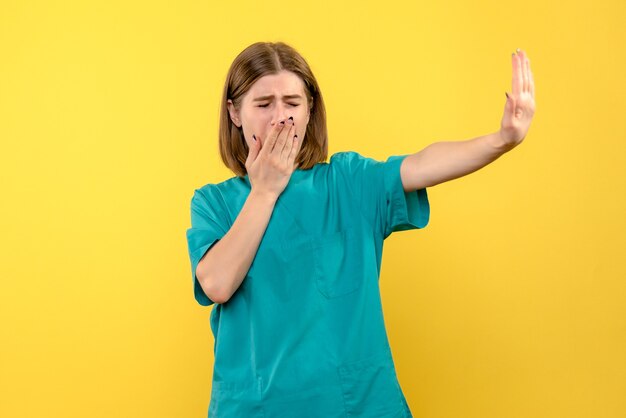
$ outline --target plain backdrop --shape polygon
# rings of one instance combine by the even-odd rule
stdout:
[[[386,322],[399,380],[415,418],[616,418],[626,416],[626,265],[624,261],[626,225],[625,33],[626,3],[622,0],[568,3],[479,1],[220,2],[200,1],[1,1],[0,12],[0,417],[206,417],[211,387],[213,340],[208,321],[211,310],[195,303],[185,233],[190,226],[189,204],[195,188],[232,177],[219,158],[217,143],[219,103],[228,66],[241,50],[256,41],[284,41],[299,50],[314,70],[327,106],[330,154],[348,149],[376,159],[417,152],[432,142],[469,139],[498,130],[511,80],[511,52],[522,47],[530,58],[536,85],[536,115],[523,144],[477,173],[428,189],[432,215],[426,229],[394,233],[386,240],[380,281]]]

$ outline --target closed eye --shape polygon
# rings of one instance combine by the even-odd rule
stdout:
[[[258,107],[264,108],[268,106],[270,104],[266,104],[262,105],[258,105]],[[295,107],[299,106],[299,104],[295,104],[289,103],[289,105]]]

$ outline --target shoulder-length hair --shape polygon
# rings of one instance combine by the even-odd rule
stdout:
[[[231,65],[226,78],[221,103],[219,130],[219,150],[223,163],[238,176],[243,178],[247,173],[245,162],[249,151],[243,135],[243,129],[233,124],[229,115],[227,103],[230,98],[236,110],[240,108],[243,97],[257,80],[266,75],[273,75],[282,70],[291,71],[300,77],[304,83],[310,115],[302,146],[295,160],[299,169],[310,169],[318,162],[325,162],[328,152],[328,139],[324,101],[316,79],[304,58],[292,47],[282,42],[257,42],[244,49],[235,59]]]

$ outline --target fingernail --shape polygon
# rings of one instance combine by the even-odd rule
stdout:
[[[281,125],[284,125],[285,123],[284,119],[283,121],[282,119],[280,122]]]
[[[505,95],[507,98],[508,100],[509,97],[506,91],[505,94]]]
[[[292,120],[293,122],[293,116],[291,116],[290,115],[289,120]]]
[[[256,137],[253,133],[253,137],[254,141],[257,141]]]
[[[293,139],[294,139],[294,140],[298,138],[298,135],[296,134]]]

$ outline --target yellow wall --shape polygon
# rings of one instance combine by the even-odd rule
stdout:
[[[246,46],[258,40],[289,42],[307,58],[319,80],[327,105],[331,153],[350,149],[375,158],[416,152],[434,141],[468,139],[497,130],[511,82],[510,55],[518,46],[529,54],[535,79],[537,110],[528,136],[521,146],[475,174],[430,188],[431,220],[426,230],[395,233],[386,242],[381,280],[385,316],[400,381],[415,416],[433,418],[626,417],[626,245],[625,10],[624,0],[550,4],[543,1],[363,2],[240,2],[178,1],[111,2],[3,0],[0,4],[0,253],[0,417],[206,417],[214,347],[208,320],[211,308],[200,307],[193,299],[185,232],[189,225],[189,204],[194,188],[232,177],[217,155],[218,103],[229,62]]]

